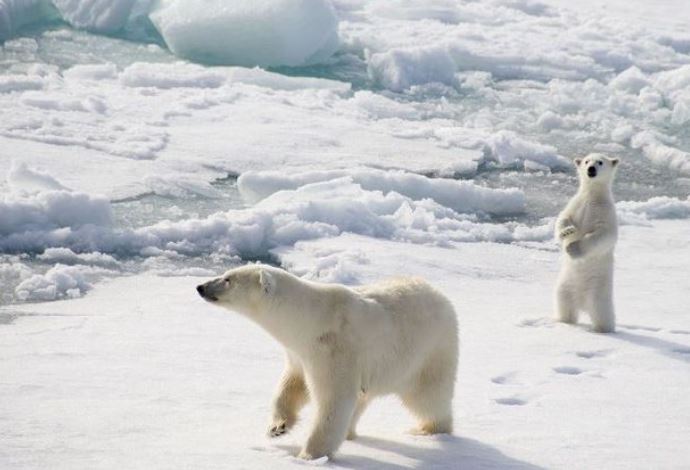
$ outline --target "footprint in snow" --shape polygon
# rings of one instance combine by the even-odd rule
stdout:
[[[508,385],[517,383],[516,378],[516,372],[508,372],[503,374],[498,375],[491,378],[491,382],[495,384],[502,385]]]
[[[661,328],[636,325],[619,325],[619,327],[624,329],[631,330],[636,330],[653,332],[657,332],[661,331]]]
[[[586,359],[601,358],[605,357],[611,354],[612,350],[605,349],[605,350],[580,351],[576,351],[575,354],[577,357]]]
[[[521,321],[516,325],[519,327],[553,327],[555,323],[552,319],[544,318],[533,318],[531,319],[525,319]]]
[[[515,397],[507,397],[494,399],[494,400],[497,404],[511,406],[522,406],[527,404],[528,402],[527,400],[517,397],[513,396]]]
[[[569,375],[579,375],[583,373],[585,371],[577,367],[567,366],[560,366],[558,367],[554,367],[553,369],[556,373],[560,374]]]

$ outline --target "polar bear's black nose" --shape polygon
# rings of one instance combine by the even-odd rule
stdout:
[[[590,177],[595,177],[597,173],[597,171],[595,167],[594,166],[590,166],[587,170],[587,175]]]
[[[196,289],[199,294],[200,294],[203,298],[205,294],[205,290],[203,285],[198,285]]]

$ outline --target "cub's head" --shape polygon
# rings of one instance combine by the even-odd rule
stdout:
[[[221,276],[197,286],[196,290],[203,299],[209,302],[244,313],[252,313],[258,309],[264,301],[272,295],[275,289],[277,272],[276,268],[258,264],[251,264],[229,270]]]
[[[610,184],[613,180],[617,168],[619,163],[619,159],[607,157],[601,154],[593,153],[583,158],[578,158],[574,159],[579,178],[582,184],[590,184],[595,183]]]

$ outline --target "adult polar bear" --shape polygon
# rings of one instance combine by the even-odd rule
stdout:
[[[590,314],[594,330],[598,332],[613,332],[615,328],[615,318],[613,300],[613,281],[614,249],[617,238],[617,219],[612,190],[612,183],[619,160],[608,158],[599,154],[591,154],[583,159],[575,159],[579,180],[579,190],[558,217],[555,228],[556,236],[565,252],[561,270],[556,289],[556,308],[559,321],[576,324],[579,311],[583,310]]]
[[[197,290],[204,299],[247,316],[265,329],[286,348],[286,366],[274,400],[269,435],[273,437],[287,432],[296,422],[298,413],[311,396],[316,406],[315,422],[299,457],[312,459],[333,455],[346,437],[354,438],[357,421],[373,397],[396,393],[420,422],[415,432],[422,434],[447,433],[452,431],[452,402],[458,357],[458,332],[456,315],[450,301],[424,281],[417,279],[398,279],[379,284],[352,288],[306,281],[279,269],[263,265],[253,264],[230,270],[220,277],[198,286]]]

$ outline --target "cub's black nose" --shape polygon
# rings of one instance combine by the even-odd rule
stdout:
[[[587,175],[590,177],[595,177],[597,173],[596,167],[592,166],[587,169]]]
[[[198,285],[196,289],[199,294],[203,297],[205,293],[205,290],[203,285]]]

